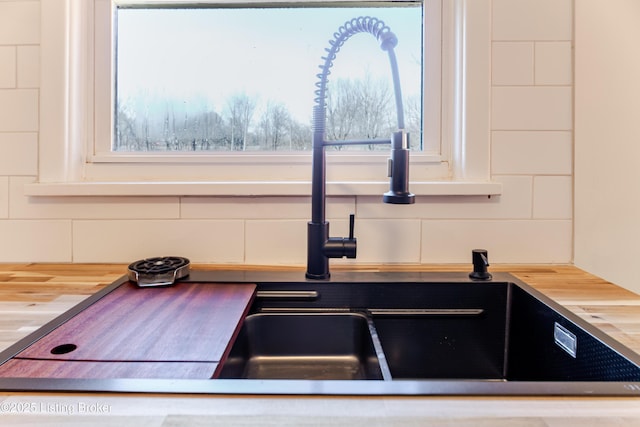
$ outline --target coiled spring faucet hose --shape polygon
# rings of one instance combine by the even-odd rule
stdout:
[[[326,104],[328,79],[333,62],[344,43],[352,36],[359,33],[368,33],[376,37],[380,44],[381,49],[388,52],[391,68],[396,105],[398,129],[405,129],[404,114],[398,67],[394,49],[398,43],[397,37],[383,21],[375,17],[361,16],[345,22],[333,35],[333,39],[329,41],[330,47],[324,49],[328,54],[322,58],[324,62],[320,67],[321,72],[317,74],[319,80],[316,84],[313,117],[314,131],[324,133],[326,126]]]

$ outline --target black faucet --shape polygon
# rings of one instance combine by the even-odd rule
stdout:
[[[366,144],[391,144],[391,155],[389,162],[390,190],[383,195],[383,202],[395,204],[411,204],[415,202],[415,197],[408,189],[409,147],[409,136],[404,129],[404,116],[398,69],[394,49],[398,42],[397,38],[381,20],[371,17],[358,17],[346,22],[334,35],[334,39],[330,40],[331,47],[326,49],[327,55],[323,58],[324,64],[320,66],[322,72],[317,75],[319,80],[316,84],[317,89],[313,114],[312,181],[312,209],[311,220],[308,224],[307,261],[306,277],[310,279],[326,280],[330,277],[329,266],[329,258],[356,258],[357,241],[354,235],[355,215],[350,215],[349,237],[330,237],[329,226],[325,213],[326,193],[326,170],[325,147],[330,146]],[[393,80],[398,121],[398,131],[394,132],[390,139],[331,141],[326,141],[326,94],[329,71],[341,46],[353,35],[362,32],[370,33],[380,41],[381,49],[388,52]]]

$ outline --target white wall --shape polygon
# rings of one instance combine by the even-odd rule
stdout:
[[[534,263],[569,263],[573,260],[572,183],[572,78],[571,51],[573,14],[571,0],[492,0],[492,18],[492,74],[491,141],[491,178],[504,184],[501,197],[422,197],[412,206],[392,206],[381,204],[378,197],[331,198],[328,202],[328,216],[332,223],[332,234],[346,233],[348,213],[356,211],[359,252],[357,263],[400,263],[469,262],[471,249],[481,247],[489,249],[491,262]],[[39,1],[0,0],[0,235],[4,244],[0,246],[0,262],[127,262],[145,257],[171,254],[186,256],[197,262],[252,264],[305,264],[306,224],[310,209],[308,198],[124,197],[24,197],[22,186],[34,180],[37,173],[39,50],[40,32]]]
[[[633,0],[579,0],[575,7],[576,32],[575,115],[575,261],[576,265],[640,294],[640,270],[637,266],[640,232],[640,2]]]

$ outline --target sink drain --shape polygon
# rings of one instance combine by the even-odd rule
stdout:
[[[169,256],[167,257],[161,257],[149,258],[137,261],[129,265],[128,270],[128,278],[140,287],[149,287],[168,286],[173,285],[175,281],[183,278],[189,275],[190,261],[186,258]]]

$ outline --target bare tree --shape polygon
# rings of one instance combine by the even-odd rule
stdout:
[[[393,119],[391,106],[392,106],[392,97],[389,85],[386,80],[379,80],[373,81],[368,73],[364,80],[359,80],[356,85],[358,89],[359,101],[360,106],[358,123],[360,126],[359,133],[364,137],[368,139],[372,139],[389,134]]]
[[[222,141],[224,141],[224,122],[221,116],[214,111],[207,111],[203,116],[202,120],[203,124],[202,128],[203,130],[202,138],[200,146],[201,150],[213,150],[217,148]]]
[[[358,79],[339,79],[331,85],[327,102],[327,138],[332,139],[375,139],[388,134],[394,129],[392,95],[388,83],[384,80],[373,80],[368,73],[364,80]]]
[[[331,140],[344,140],[353,136],[358,113],[358,96],[354,81],[347,79],[337,79],[328,92],[327,107],[327,128],[326,130],[327,138]]]
[[[311,125],[296,122],[283,103],[268,102],[256,127],[252,124],[257,106],[257,99],[239,92],[226,101],[224,118],[203,101],[197,101],[142,97],[127,105],[118,105],[116,124],[117,128],[114,149],[122,151],[206,151],[260,149],[266,151],[293,150],[309,150],[311,143]],[[388,136],[397,126],[392,93],[387,79],[376,80],[368,75],[363,79],[338,79],[330,84],[329,96],[327,100],[327,137],[334,140],[355,139],[372,139]],[[421,125],[421,113],[419,96],[406,103],[408,131],[419,132]],[[371,145],[368,149],[379,147]],[[419,137],[411,140],[420,141]]]
[[[310,150],[312,143],[312,135],[311,126],[308,124],[303,124],[294,120],[290,121],[289,135],[291,143],[289,149],[292,150]]]
[[[419,95],[409,96],[404,102],[405,112],[405,119],[406,131],[411,134],[410,144],[411,142],[411,148],[420,148],[421,142],[421,130],[423,125],[422,104],[422,97]]]
[[[284,105],[280,103],[276,104],[269,102],[267,106],[260,123],[261,130],[265,147],[266,150],[276,151],[284,146],[289,147],[292,145],[289,132],[291,119],[289,112]]]
[[[113,151],[134,151],[139,150],[137,143],[137,137],[135,129],[136,122],[135,121],[135,116],[126,107],[119,103],[117,108],[116,119],[116,129],[115,140],[113,146]]]
[[[246,151],[249,129],[256,106],[256,101],[244,93],[240,93],[232,96],[227,103],[227,108],[229,115],[231,149],[233,150],[237,141],[242,151]]]

